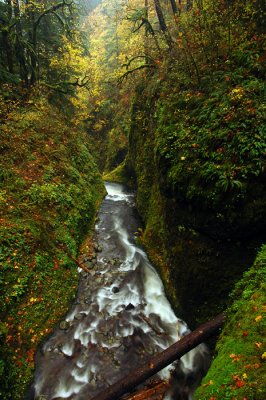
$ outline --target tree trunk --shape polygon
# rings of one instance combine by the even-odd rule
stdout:
[[[146,65],[149,61],[148,57],[149,55],[149,51],[148,34],[148,28],[146,23],[145,25],[145,29],[144,46],[144,53],[146,57]],[[145,18],[147,21],[149,17],[148,12],[148,0],[145,0]]]
[[[164,34],[165,38],[169,48],[170,50],[172,47],[172,40],[167,28],[163,13],[160,2],[160,0],[154,0],[156,12],[158,19],[160,28]]]
[[[18,0],[14,0],[13,2],[14,8],[14,16],[15,16],[17,20],[16,27],[16,42],[15,44],[16,54],[18,61],[20,69],[20,77],[27,85],[28,83],[28,71],[25,56],[24,48],[21,42],[21,40],[23,36],[21,23],[20,18],[21,17],[20,12],[20,8]]]
[[[175,15],[179,13],[179,11],[175,0],[170,0],[171,5],[174,16]]]
[[[221,314],[212,320],[204,324],[162,352],[151,358],[149,364],[140,367],[128,375],[106,389],[101,393],[94,397],[92,400],[117,400],[124,394],[128,392],[170,364],[179,359],[185,354],[207,339],[219,332],[225,320],[225,314]]]
[[[168,31],[167,30],[167,27],[165,21],[161,6],[160,1],[161,0],[154,0],[156,12],[158,19],[160,27],[160,29],[164,32]]]
[[[10,43],[9,36],[8,32],[4,31],[2,32],[3,38],[3,44],[4,50],[6,57],[7,66],[9,73],[13,74],[14,73],[13,56],[12,47]]]

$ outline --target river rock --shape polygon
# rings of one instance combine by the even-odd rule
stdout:
[[[96,386],[96,380],[93,378],[90,382],[90,383],[92,386]]]
[[[112,288],[112,292],[114,293],[118,293],[119,292],[119,288],[115,286]]]
[[[129,311],[135,308],[135,306],[131,303],[129,303],[125,308],[125,310]]]
[[[59,325],[59,328],[62,330],[66,330],[70,327],[70,323],[67,321],[61,321]]]
[[[84,315],[83,313],[77,313],[74,317],[75,320],[79,320],[83,319]]]
[[[95,244],[94,249],[96,252],[102,252],[102,248],[99,244]]]
[[[91,261],[87,261],[83,264],[88,268],[90,268],[94,267],[94,263]]]

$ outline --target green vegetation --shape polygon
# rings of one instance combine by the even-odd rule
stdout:
[[[64,313],[76,287],[77,275],[73,260],[94,217],[103,189],[92,154],[106,179],[134,185],[137,192],[137,207],[146,226],[139,239],[160,271],[169,297],[178,312],[192,327],[225,309],[229,303],[229,294],[238,280],[224,333],[217,347],[218,355],[198,394],[200,400],[264,400],[262,379],[265,363],[265,350],[262,340],[265,267],[265,246],[261,251],[252,269],[240,280],[244,271],[248,270],[265,238],[266,196],[265,175],[266,127],[265,110],[265,30],[266,6],[263,0],[228,1],[218,0],[170,1],[132,0],[128,2],[113,0],[91,1],[91,8],[80,17],[80,6],[85,0],[75,2],[50,0],[38,2],[3,0],[0,4],[0,108],[1,138],[0,203],[1,207],[0,248],[1,317],[0,332],[1,350],[0,375],[3,382],[0,392],[3,399],[20,399],[32,375],[34,355],[37,345]]]
[[[195,398],[199,400],[251,399],[258,400],[264,400],[266,396],[265,382],[266,366],[266,343],[265,339],[266,319],[265,307],[266,297],[266,246],[264,245],[259,253],[252,267],[244,275],[242,279],[238,282],[232,295],[232,304],[227,312],[227,321],[216,347],[217,354],[208,373],[197,392]]]
[[[167,184],[179,199],[194,204],[201,208],[216,211],[217,224],[236,224],[238,229],[242,228],[242,223],[261,226],[265,209],[266,199],[264,182],[265,174],[266,126],[264,97],[266,88],[263,77],[259,78],[251,75],[250,71],[241,69],[243,75],[241,80],[239,68],[234,64],[234,71],[238,79],[231,78],[227,82],[227,71],[220,72],[220,81],[201,90],[172,91],[168,96],[169,82],[166,83],[166,89],[161,92],[160,98],[157,103],[157,114],[158,126],[156,130],[155,151],[159,164],[168,165],[164,178]],[[238,220],[239,207],[241,209],[243,221]],[[254,71],[257,65],[253,65]]]
[[[179,304],[181,313],[191,325],[209,318],[225,308],[228,303],[228,295],[241,275],[252,263],[258,249],[265,239],[266,196],[265,177],[265,60],[264,51],[265,35],[260,22],[265,16],[265,11],[261,3],[247,3],[201,2],[196,1],[190,11],[179,14],[174,27],[168,19],[168,30],[172,37],[177,34],[177,45],[173,44],[169,58],[163,53],[156,69],[139,80],[131,107],[131,124],[127,162],[128,169],[135,178],[137,190],[137,206],[146,225],[143,238],[150,255],[157,263],[167,285],[174,285],[178,303],[171,294],[174,304]]]
[[[68,122],[69,118],[55,104],[56,98],[54,94],[49,102],[46,97],[50,94],[43,88],[37,88],[29,94],[27,90],[17,90],[16,96],[12,87],[6,86],[0,96],[1,136],[1,176],[0,279],[2,290],[0,298],[1,314],[0,339],[1,343],[1,355],[0,372],[1,386],[0,393],[2,399],[21,399],[32,377],[36,347],[52,329],[55,323],[63,316],[75,294],[78,276],[76,265],[68,256],[76,257],[81,243],[94,220],[95,212],[104,192],[101,179],[89,150],[88,139],[82,128]]]

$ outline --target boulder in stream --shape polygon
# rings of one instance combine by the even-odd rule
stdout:
[[[59,325],[59,328],[62,330],[66,330],[70,327],[70,323],[67,321],[61,321]]]

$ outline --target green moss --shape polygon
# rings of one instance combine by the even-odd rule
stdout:
[[[266,343],[265,336],[266,320],[265,307],[266,297],[265,293],[266,283],[266,245],[264,245],[258,255],[251,269],[244,274],[243,279],[239,281],[232,295],[233,302],[227,313],[227,321],[216,347],[217,354],[206,377],[202,383],[201,387],[197,390],[195,398],[199,400],[207,400],[211,399],[216,400],[232,399],[264,400],[266,397],[265,380],[266,368]]]
[[[104,181],[115,182],[119,183],[132,187],[134,186],[134,182],[131,175],[130,176],[130,171],[128,171],[125,161],[124,161],[113,170],[109,172],[103,174],[103,179]]]
[[[68,124],[66,118],[57,108],[50,105],[44,93],[40,96],[37,92],[30,94],[25,93],[21,101],[5,100],[0,97],[1,139],[2,154],[0,168],[1,189],[0,196],[1,215],[0,236],[0,281],[2,289],[0,298],[1,316],[0,338],[1,348],[0,378],[1,382],[0,397],[5,400],[21,400],[32,377],[34,366],[34,354],[39,343],[49,334],[56,323],[66,312],[75,293],[78,280],[76,264],[67,256],[76,257],[83,239],[92,225],[97,208],[104,192],[102,181],[89,150],[88,138],[83,130]]]

